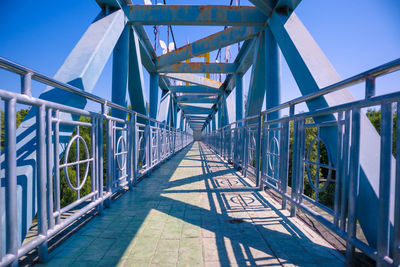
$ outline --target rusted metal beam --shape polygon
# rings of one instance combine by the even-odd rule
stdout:
[[[186,82],[212,88],[219,89],[222,84],[221,82],[202,77],[198,75],[186,73],[180,73],[172,74],[164,73],[160,73],[160,75],[169,78]]]
[[[250,6],[233,6],[211,5],[129,5],[123,7],[125,13],[128,19],[130,24],[153,25],[193,25],[216,26],[263,26],[267,20],[267,16],[261,11],[258,8]]]
[[[189,63],[178,63],[168,66],[161,68],[158,70],[159,72],[172,73],[234,73],[239,65],[235,63],[209,63],[195,62],[191,62]]]
[[[157,68],[162,68],[166,66],[175,64],[180,62],[218,49],[244,40],[249,39],[260,32],[264,28],[260,27],[231,27],[187,45],[168,53],[157,58]]]

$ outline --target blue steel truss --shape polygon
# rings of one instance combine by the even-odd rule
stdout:
[[[113,193],[126,185],[132,186],[146,173],[192,141],[192,131],[197,136],[202,133],[211,147],[242,168],[244,175],[254,175],[258,186],[265,185],[278,191],[282,196],[284,209],[289,200],[292,216],[300,208],[311,214],[346,240],[348,264],[352,262],[356,247],[375,260],[379,266],[398,266],[400,262],[400,184],[399,159],[392,156],[392,106],[396,103],[399,114],[399,93],[375,97],[375,77],[400,69],[400,60],[394,61],[344,81],[340,77],[294,12],[301,0],[249,0],[255,5],[238,7],[224,6],[134,5],[128,0],[96,0],[102,9],[53,78],[48,77],[0,57],[0,67],[20,75],[22,80],[21,95],[0,90],[0,98],[5,104],[5,151],[1,159],[4,170],[1,175],[0,204],[0,266],[16,265],[19,257],[38,246],[41,261],[47,261],[47,239],[62,230],[72,221],[95,206],[101,212]],[[222,31],[159,56],[155,53],[143,25],[196,25],[229,26]],[[310,172],[310,166],[327,169],[329,173],[335,172],[335,206],[330,209],[318,203],[319,181],[310,181],[316,192],[316,200],[303,195],[304,171]],[[280,104],[280,49],[303,96],[284,104]],[[190,59],[239,42],[243,42],[241,49],[233,63],[204,63],[184,62]],[[106,101],[91,93],[111,53],[113,57],[112,101]],[[323,144],[329,152],[329,163],[313,162],[307,157],[305,138],[307,128],[315,128],[319,134],[310,146]],[[89,166],[83,177],[76,177],[77,184],[73,185],[68,177],[67,166],[91,165],[92,193],[81,198],[79,193],[88,176]],[[69,186],[78,193],[78,200],[65,207],[60,206],[60,172],[64,168]],[[380,104],[382,115],[382,129],[379,135],[360,108]],[[357,102],[345,87],[366,81],[366,99]],[[16,131],[15,110],[19,102],[33,107]],[[77,158],[75,162],[67,162],[72,143],[82,144],[86,152],[86,159]],[[21,245],[37,213],[40,236],[25,244]],[[39,98],[31,98],[30,87],[31,78],[48,85]],[[292,185],[288,183],[289,136],[292,130],[293,141]],[[246,107],[243,100],[243,76],[251,68],[251,77]],[[150,74],[150,99],[146,100],[142,65]],[[84,110],[88,100],[101,104],[102,114],[94,113]],[[196,73],[223,73],[227,76],[223,82],[202,77]],[[84,202],[88,204],[66,220],[60,221],[61,215]],[[227,98],[234,88],[236,113],[229,115]],[[85,127],[89,128],[92,139],[92,145],[87,145],[78,132]],[[302,202],[307,201],[332,215],[332,222]],[[361,242],[355,235],[355,228],[358,220],[368,243]],[[309,113],[295,115],[295,106],[300,103],[308,105]],[[107,134],[106,159],[103,159],[103,131]],[[103,160],[107,160],[107,178],[103,179]],[[170,80],[177,80],[190,85],[172,85]],[[281,115],[284,108],[290,108],[289,116]],[[371,218],[380,218],[378,225]],[[334,178],[327,178],[326,185]],[[396,151],[400,154],[398,141]],[[159,89],[163,94],[159,100]]]

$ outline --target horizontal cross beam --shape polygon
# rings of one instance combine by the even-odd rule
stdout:
[[[211,111],[211,109],[209,108],[194,106],[184,105],[180,105],[180,108],[185,112],[183,113],[194,114],[209,114]]]
[[[263,26],[267,20],[267,16],[261,11],[258,8],[250,6],[232,6],[210,5],[129,5],[123,7],[125,13],[128,19],[130,24],[155,25],[193,25],[216,26]]]
[[[197,98],[193,99],[187,99],[178,101],[178,103],[191,103],[208,104],[213,104],[215,103],[217,99],[213,98]]]
[[[206,119],[209,117],[207,116],[201,116],[197,115],[185,114],[185,117],[190,120],[195,119],[202,119],[200,120]]]
[[[175,64],[180,62],[218,49],[250,38],[259,33],[263,28],[261,27],[231,27],[217,33],[204,38],[182,47],[166,54],[157,57],[157,68],[161,68],[166,66]]]
[[[221,82],[202,77],[198,75],[186,73],[178,73],[174,74],[164,73],[160,73],[160,75],[165,77],[190,83],[199,85],[216,89],[219,89],[222,84]]]
[[[171,86],[173,85],[169,86],[170,91],[174,92],[175,93],[187,93],[206,94],[218,94],[221,92],[220,89],[213,88],[202,86]]]
[[[232,63],[207,63],[195,62],[191,62],[189,63],[178,63],[168,66],[163,67],[158,70],[159,72],[172,73],[235,73],[238,66],[238,64]]]
[[[191,95],[186,94],[185,95],[177,96],[176,99],[178,102],[187,100],[196,99],[205,99],[209,98],[216,99],[215,96],[217,95],[213,94],[207,94],[201,95],[189,94]]]

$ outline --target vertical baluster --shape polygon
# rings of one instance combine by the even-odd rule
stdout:
[[[133,146],[133,185],[135,186],[137,182],[137,177],[138,159],[138,151],[140,147],[139,148],[138,140],[137,121],[137,115],[136,112],[133,116],[133,126],[132,124],[133,130],[133,141],[134,139]]]
[[[132,182],[133,178],[132,171],[132,159],[133,149],[132,151],[133,145],[133,138],[132,131],[133,133],[132,124],[132,114],[128,114],[129,118],[129,119],[126,126],[127,129],[126,133],[127,137],[127,152],[126,156],[127,164],[126,162],[127,172],[127,180],[130,190],[132,187]]]
[[[315,168],[316,166],[316,173],[315,186],[318,190],[319,187],[320,179],[320,173],[319,175],[320,167],[320,147],[321,143],[319,139],[318,138],[316,142],[317,148],[317,152],[316,163]],[[315,201],[318,202],[319,198],[319,191],[317,190],[315,190]],[[320,138],[320,127],[317,126],[317,137]]]
[[[113,151],[113,136],[112,123],[111,119],[107,116],[106,121],[107,128],[106,133],[107,137],[106,142],[107,157],[106,162],[107,160],[107,166],[106,183],[107,193],[112,193],[112,185],[113,165],[114,158]],[[111,205],[111,201],[110,196],[105,202],[106,207],[108,207]]]
[[[5,183],[6,217],[6,254],[15,255],[16,259],[10,266],[18,266],[18,225],[14,222],[17,222],[17,187],[16,164],[16,99],[12,99],[5,102]]]
[[[343,154],[341,158],[342,163],[341,164],[342,168],[340,171],[342,179],[341,196],[341,206],[340,211],[341,209],[340,227],[344,232],[346,228],[346,221],[348,208],[349,188],[348,186],[349,182],[349,163],[350,157],[349,159],[350,143],[350,110],[346,110],[344,117],[344,127]]]
[[[98,121],[98,131],[97,136],[98,134],[98,140],[97,144],[98,148],[98,173],[99,171],[98,180],[98,198],[99,196],[102,200],[103,199],[103,189],[104,167],[103,162],[104,164],[103,151],[103,118],[105,117],[101,117]],[[101,202],[98,207],[98,212],[101,214],[103,211],[103,201],[101,201]]]
[[[282,205],[282,209],[285,210],[287,204],[285,194],[286,196],[288,182],[289,154],[289,120],[284,120],[286,121],[283,121],[281,126],[282,128],[280,134],[280,155],[279,162],[280,160],[279,167],[279,178],[281,183]]]
[[[59,133],[59,110],[55,110],[55,118],[56,120],[54,132],[54,157],[55,169],[54,167],[55,175],[55,203],[57,214],[58,214],[55,219],[55,224],[59,224],[61,220],[61,216],[60,212],[61,208],[61,194],[60,189],[61,191],[60,182],[60,170],[59,166],[60,158],[60,154]]]
[[[54,212],[53,203],[53,164],[54,162],[52,150],[53,149],[52,138],[53,140],[52,133],[52,109],[48,109],[47,112],[47,193],[47,206],[48,226],[51,230],[54,226],[54,221],[53,210]]]
[[[260,167],[261,151],[261,147],[262,139],[261,141],[262,136],[263,118],[263,114],[260,114],[258,122],[258,126],[256,142],[255,159],[256,160],[255,164],[256,178],[255,176],[256,182],[256,187],[259,188],[261,187],[262,183],[261,184],[260,171]]]
[[[394,235],[393,246],[393,254],[394,266],[400,266],[400,129],[399,131],[400,123],[400,102],[398,102],[396,108],[397,114],[396,123],[397,127],[396,132],[396,168],[395,199],[395,203],[394,208],[395,212],[394,217],[394,232],[393,237]]]
[[[351,266],[353,259],[355,250],[354,246],[351,241],[356,235],[357,217],[356,219],[357,201],[359,190],[359,186],[360,164],[359,160],[360,154],[360,108],[353,108],[352,111],[351,139],[350,158],[349,196],[348,211],[348,224],[347,229],[346,252],[347,264]]]
[[[161,153],[160,136],[160,125],[161,124],[157,123],[156,135],[156,139],[157,147],[156,145],[157,153],[157,163],[161,162]]]
[[[338,115],[337,124],[338,131],[337,146],[336,152],[337,151],[336,163],[335,180],[334,204],[334,224],[339,227],[339,218],[340,194],[341,182],[342,180],[340,175],[340,171],[342,167],[341,164],[341,153],[342,149],[343,131],[342,121],[343,117],[343,113],[339,111]]]
[[[76,164],[76,186],[78,187],[80,184],[80,167],[79,169],[80,164]],[[76,139],[76,161],[79,162],[80,158],[79,139]],[[78,125],[76,128],[76,135],[79,136],[80,134],[80,128]],[[80,199],[80,190],[78,190],[77,193],[77,199]]]
[[[241,163],[242,169],[242,175],[245,176],[246,174],[246,164],[247,150],[247,146],[246,129],[244,124],[243,122],[242,135],[242,144],[241,149],[242,149],[241,153],[242,157]]]
[[[296,120],[294,120],[293,137],[292,168],[292,173],[291,194],[291,199],[292,199],[291,203],[290,216],[294,217],[296,214],[296,208],[295,201],[297,201],[297,189],[298,181],[297,183],[298,162],[299,161],[298,154],[298,150],[299,144],[298,146],[299,138],[299,122]]]
[[[297,180],[298,184],[297,189],[297,200],[299,204],[302,203],[302,195],[304,191],[304,168],[305,148],[305,137],[306,133],[305,128],[305,119],[302,119],[299,123],[299,147],[298,151],[299,155],[298,166],[297,171],[298,169],[297,176]]]
[[[377,247],[378,255],[377,266],[384,266],[383,261],[384,257],[389,255],[389,247],[390,237],[389,228],[390,192],[391,170],[392,144],[392,103],[383,103],[381,107],[381,140],[380,163],[380,171],[379,194],[379,203],[378,228]]]
[[[37,129],[36,133],[37,141],[37,165],[38,187],[38,231],[39,235],[43,236],[47,236],[47,209],[46,204],[47,200],[46,193],[46,153],[46,143],[45,132],[46,122],[45,105],[40,105],[37,115]],[[48,249],[47,238],[38,248],[39,258],[41,262],[47,262],[48,258]]]
[[[150,168],[151,167],[150,158],[151,158],[149,154],[150,154],[150,150],[149,148],[150,144],[150,140],[149,138],[150,134],[150,130],[149,125],[146,125],[144,131],[145,144],[145,148],[144,149],[146,152],[146,168]],[[150,122],[149,123],[150,125]]]
[[[96,170],[96,163],[97,159],[96,150],[96,144],[97,142],[95,133],[96,131],[96,121],[97,121],[95,117],[91,117],[91,124],[92,122],[91,131],[91,138],[90,142],[91,158],[92,158],[90,171],[91,171],[90,177],[91,187],[91,192],[92,192],[96,191],[96,183],[97,179]],[[94,196],[93,196],[91,201],[95,201],[96,197]]]

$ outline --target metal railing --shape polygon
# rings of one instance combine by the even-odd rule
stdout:
[[[39,256],[42,261],[47,261],[48,240],[61,231],[81,216],[95,208],[101,213],[103,209],[103,204],[110,205],[112,194],[125,186],[133,186],[156,166],[169,158],[192,142],[192,135],[106,100],[85,92],[70,85],[62,83],[0,57],[0,68],[19,74],[22,79],[22,94],[0,90],[0,104],[4,103],[5,109],[4,151],[2,156],[2,178],[5,188],[5,197],[0,195],[0,199],[5,200],[3,212],[0,208],[0,216],[4,216],[0,223],[0,267],[18,263],[18,259],[35,248],[39,248]],[[37,218],[38,230],[34,237],[22,244],[18,239],[18,210],[17,201],[29,201],[25,199],[17,199],[17,144],[18,140],[16,120],[17,108],[21,104],[27,106],[36,114],[27,119],[36,120],[32,127],[33,139],[37,141],[32,147],[36,153],[37,183],[37,203],[38,211]],[[32,97],[30,91],[31,79],[65,90],[100,104],[102,112],[98,113],[68,106]],[[62,203],[62,194],[68,192],[74,194],[75,199],[69,203]],[[124,115],[117,117],[111,115],[116,109]],[[104,147],[103,140],[104,134],[106,142]]]
[[[266,111],[256,116],[232,123],[208,134],[203,139],[214,151],[241,168],[243,175],[250,175],[255,181],[257,187],[264,185],[279,193],[282,198],[282,208],[286,209],[288,200],[290,204],[291,217],[296,215],[296,207],[301,209],[329,228],[346,241],[346,253],[348,264],[353,262],[355,249],[358,249],[377,262],[377,266],[399,266],[400,260],[400,92],[376,96],[375,91],[375,78],[400,69],[400,58],[393,61],[320,90],[316,93],[298,98]],[[380,151],[371,152],[380,154],[379,183],[377,242],[376,246],[369,245],[363,237],[357,234],[357,211],[365,203],[358,203],[361,155],[360,150],[361,123],[367,119],[364,110],[372,107],[380,109]],[[360,100],[303,113],[295,114],[295,106],[361,82],[365,82],[365,98]],[[278,112],[289,107],[289,116],[280,116]],[[394,114],[398,115],[397,120],[393,121]],[[395,176],[395,184],[390,181]],[[391,227],[390,218],[394,218]],[[393,125],[397,125],[397,129],[393,129]]]

